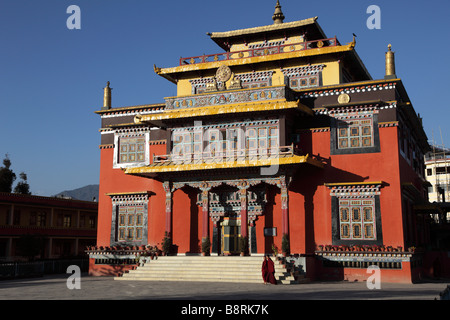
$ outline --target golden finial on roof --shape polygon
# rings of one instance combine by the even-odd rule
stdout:
[[[272,18],[274,20],[274,24],[279,24],[283,23],[283,22],[285,18],[281,9],[281,4],[280,6],[279,0],[277,0],[277,4],[276,5],[274,14]]]
[[[395,55],[393,51],[391,50],[392,46],[390,43],[388,46],[388,52],[386,52],[386,68],[385,79],[393,79],[397,78],[395,68]]]
[[[104,89],[104,102],[102,110],[103,109],[110,109],[111,107],[111,92],[110,83],[108,80],[107,85]]]

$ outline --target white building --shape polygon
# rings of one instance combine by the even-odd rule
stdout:
[[[427,181],[431,184],[428,191],[429,200],[431,203],[436,202],[450,202],[450,149],[436,146],[432,146],[432,150],[425,155],[426,177]],[[449,214],[447,214],[447,219],[450,219]]]

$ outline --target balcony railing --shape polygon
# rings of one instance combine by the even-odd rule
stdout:
[[[183,58],[180,58],[180,65],[204,63],[209,62],[222,61],[262,56],[284,53],[308,50],[318,48],[339,46],[340,44],[336,37],[332,38],[288,44],[259,48],[254,48],[246,50],[237,51],[206,55]]]
[[[157,166],[159,165],[182,164],[216,163],[232,162],[237,161],[253,161],[277,159],[287,157],[291,157],[295,155],[300,155],[300,151],[292,145],[280,147],[272,148],[237,149],[225,150],[219,150],[215,149],[194,153],[189,153],[161,155],[153,155],[153,165]]]

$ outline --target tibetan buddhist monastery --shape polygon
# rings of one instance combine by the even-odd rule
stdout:
[[[202,254],[202,248],[210,255],[261,255],[278,250],[300,261],[309,279],[367,279],[367,266],[374,264],[379,267],[386,281],[412,281],[420,275],[421,255],[412,250],[428,242],[427,215],[415,213],[414,205],[427,201],[423,157],[429,147],[420,118],[416,115],[401,79],[396,76],[394,54],[389,45],[385,58],[386,74],[383,79],[373,80],[355,49],[356,41],[343,44],[335,37],[327,37],[315,18],[284,23],[284,16],[278,3],[271,25],[207,34],[222,49],[220,53],[181,58],[177,66],[165,68],[154,66],[155,73],[177,86],[177,96],[164,98],[164,103],[111,108],[111,90],[108,82],[104,94],[104,106],[97,113],[101,118],[101,155],[98,240],[96,252],[91,251],[92,271],[117,264],[110,253],[128,246],[128,252],[137,252],[144,246],[162,246],[165,237],[169,240],[172,255]]]

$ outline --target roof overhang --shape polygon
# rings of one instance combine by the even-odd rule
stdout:
[[[221,106],[215,106],[192,108],[169,110],[156,114],[140,115],[135,116],[135,124],[141,124],[164,120],[210,116],[230,114],[264,111],[273,111],[293,109],[294,110],[298,110],[308,115],[313,115],[313,111],[309,108],[298,101],[288,101],[284,100],[275,100],[270,102],[258,103],[245,103],[229,104]]]
[[[275,54],[243,58],[209,62],[190,64],[167,68],[159,68],[154,65],[154,71],[159,75],[174,83],[180,78],[181,74],[188,72],[197,72],[208,71],[215,72],[220,66],[236,67],[262,63],[271,63],[283,60],[311,57],[315,56],[333,54],[341,54],[350,52],[354,52],[355,43],[352,42],[345,45],[335,46],[330,46],[299,51],[287,52]]]
[[[199,171],[219,169],[226,169],[249,168],[264,167],[288,165],[309,164],[319,168],[323,168],[324,164],[318,160],[315,159],[309,155],[300,156],[298,155],[292,155],[292,156],[273,158],[265,158],[253,159],[247,158],[243,160],[235,159],[232,161],[227,161],[227,160],[208,163],[204,162],[198,163],[182,163],[171,162],[168,164],[155,164],[148,166],[129,168],[125,169],[125,174],[151,177],[152,179],[161,173],[170,173]]]
[[[222,32],[207,33],[213,41],[217,43],[220,47],[226,51],[229,49],[227,43],[234,42],[243,42],[260,37],[264,38],[269,37],[285,37],[290,35],[295,32],[300,33],[303,29],[308,28],[308,36],[312,39],[324,39],[326,37],[322,29],[317,22],[318,16],[306,19],[297,21],[269,25]]]

